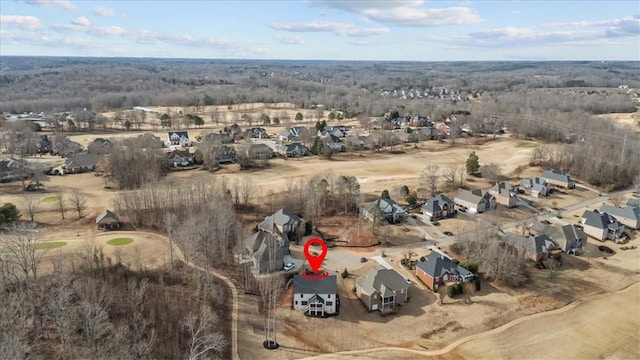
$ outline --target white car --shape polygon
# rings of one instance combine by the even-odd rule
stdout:
[[[413,285],[413,283],[410,279],[406,278],[405,277],[405,281],[407,285]]]
[[[294,264],[292,263],[288,263],[284,266],[283,270],[285,271],[289,271],[293,269],[294,268]]]

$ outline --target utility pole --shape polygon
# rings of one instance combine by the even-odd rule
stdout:
[[[627,139],[627,135],[629,134],[625,134],[624,137],[622,149],[622,152],[621,157],[623,163],[625,159],[625,154]]]

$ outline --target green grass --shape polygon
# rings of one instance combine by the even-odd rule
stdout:
[[[43,203],[53,203],[57,202],[60,198],[60,196],[51,196],[44,198],[40,201]]]
[[[519,148],[534,148],[538,146],[539,145],[535,142],[520,142],[514,147]]]
[[[129,244],[133,242],[133,239],[131,238],[126,238],[122,237],[124,238],[117,238],[111,239],[107,241],[107,244],[114,246],[121,246]]]
[[[37,250],[47,250],[59,248],[64,246],[68,243],[64,241],[58,241],[54,242],[47,242],[39,243],[35,246]]]
[[[57,241],[53,242],[46,242],[38,243],[35,245],[35,249],[38,250],[49,250],[53,249],[60,248],[66,245],[68,243],[65,241]],[[0,253],[6,252],[7,251],[6,247],[2,247],[1,249],[0,247]]]

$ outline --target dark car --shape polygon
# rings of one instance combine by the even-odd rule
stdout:
[[[449,231],[445,231],[444,234],[447,236],[453,236],[453,233]]]
[[[361,257],[360,260],[361,263],[367,262],[369,260],[365,257]]]

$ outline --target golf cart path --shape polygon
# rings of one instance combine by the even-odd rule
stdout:
[[[391,351],[408,354],[418,355],[422,357],[435,356],[447,354],[461,345],[474,340],[505,332],[513,327],[531,320],[556,315],[566,312],[586,303],[612,296],[617,296],[631,292],[640,290],[638,286],[639,281],[636,281],[619,290],[593,295],[580,300],[576,301],[561,308],[529,315],[516,319],[497,328],[463,338],[452,343],[441,349],[433,350],[420,350],[395,347],[381,347],[338,352],[334,353],[307,357],[303,359],[334,359],[349,355],[357,355],[361,356],[383,351]]]

